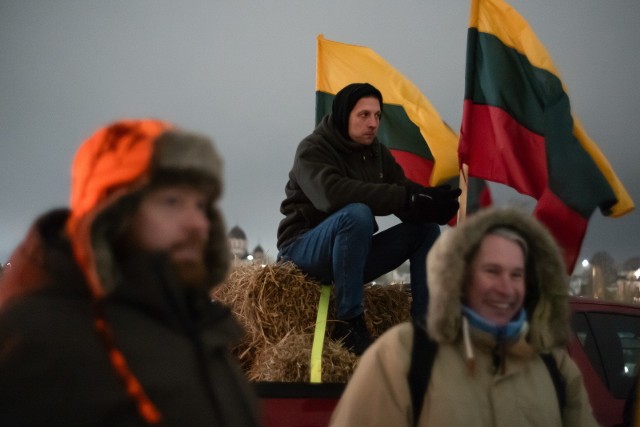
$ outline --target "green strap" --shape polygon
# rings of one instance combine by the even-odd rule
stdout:
[[[310,383],[321,383],[322,363],[322,349],[323,349],[328,311],[331,289],[331,285],[323,285],[321,288],[321,292],[318,306],[318,310],[313,341],[311,353],[310,370]]]

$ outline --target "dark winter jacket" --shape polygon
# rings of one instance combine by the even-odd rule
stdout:
[[[368,147],[344,138],[333,126],[330,116],[326,116],[316,128],[313,133],[302,140],[297,149],[293,165],[285,189],[286,197],[279,210],[286,216],[280,223],[278,230],[278,249],[282,247],[299,235],[316,226],[334,212],[351,203],[364,203],[370,207],[374,215],[381,216],[395,214],[401,217],[406,208],[407,186],[412,185],[387,148],[376,139]]]
[[[224,222],[215,202],[222,191],[222,165],[210,139],[175,129],[172,125],[152,119],[120,121],[101,129],[79,147],[72,169],[71,210],[58,210],[40,218],[11,257],[12,268],[0,278],[0,426],[120,426],[143,425],[182,426],[258,426],[255,397],[228,350],[241,331],[227,309],[210,301],[208,287],[218,285],[226,276],[229,260]],[[205,192],[211,202],[205,209],[209,224],[209,236],[203,258],[208,276],[202,287],[180,285],[165,253],[144,253],[136,250],[124,251],[120,244],[131,230],[127,225],[146,191],[166,185],[187,185]]]
[[[68,213],[59,210],[42,218],[26,245],[32,248],[33,270],[32,275],[45,282],[46,286],[33,286],[39,289],[9,301],[0,312],[0,425],[5,426],[121,426],[144,425],[120,380],[114,373],[106,349],[93,328],[94,307],[82,275],[72,258],[68,241],[60,234]],[[163,414],[162,426],[257,426],[251,391],[229,353],[228,344],[231,338],[238,338],[240,331],[228,309],[211,302],[206,293],[187,295],[172,281],[161,260],[136,260],[138,271],[106,298],[105,310],[119,347],[150,398]]]

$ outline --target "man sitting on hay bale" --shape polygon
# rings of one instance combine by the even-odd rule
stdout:
[[[373,340],[364,321],[363,284],[368,282],[398,267],[406,260],[410,261],[412,299],[411,316],[420,321],[425,317],[428,298],[426,281],[425,260],[427,252],[440,233],[438,224],[446,224],[458,210],[459,189],[452,190],[447,186],[426,188],[407,179],[401,167],[376,137],[382,114],[383,100],[380,91],[368,83],[353,83],[340,90],[334,98],[331,114],[323,118],[312,134],[306,137],[298,146],[280,210],[285,216],[278,228],[278,259],[292,262],[303,271],[323,283],[334,283],[336,300],[336,318],[341,321],[333,330],[332,338],[344,340],[344,345],[360,356]],[[401,223],[379,233],[375,217],[394,214],[401,219]]]

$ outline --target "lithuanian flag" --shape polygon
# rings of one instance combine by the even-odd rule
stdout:
[[[468,37],[465,96],[459,154],[460,162],[469,165],[469,175],[507,185],[538,200],[533,214],[546,225],[563,249],[567,270],[572,270],[578,256],[591,214],[598,206],[604,215],[618,217],[630,212],[635,206],[606,159],[572,115],[568,96],[559,75],[550,57],[525,20],[503,0],[472,0]]]
[[[458,165],[457,152],[458,136],[441,118],[433,106],[417,87],[370,48],[331,41],[321,35],[317,36],[316,104],[316,124],[330,111],[334,96],[341,89],[351,83],[366,82],[371,84],[381,91],[384,101],[383,116],[378,133],[379,140],[388,147],[408,178],[425,186],[442,184],[449,179],[458,175]]]

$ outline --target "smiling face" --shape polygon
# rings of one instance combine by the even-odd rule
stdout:
[[[503,326],[513,319],[523,305],[525,294],[525,256],[522,247],[514,241],[498,235],[487,234],[482,240],[481,244],[471,263],[470,283],[466,295],[466,304],[486,320],[498,326]]]
[[[363,97],[358,100],[349,114],[348,133],[351,140],[363,145],[370,145],[375,139],[380,122],[381,112],[380,101],[375,97]]]

